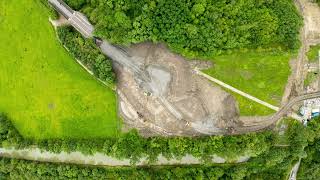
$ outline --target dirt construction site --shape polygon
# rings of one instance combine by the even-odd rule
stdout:
[[[160,135],[171,136],[169,135],[194,136],[205,134],[224,134],[241,133],[260,130],[270,126],[285,114],[289,114],[293,110],[284,106],[295,96],[303,94],[303,82],[305,75],[306,53],[311,45],[320,44],[320,11],[317,5],[307,0],[298,0],[296,3],[297,7],[304,18],[304,26],[301,31],[301,37],[302,46],[296,59],[293,59],[291,63],[292,73],[288,80],[288,84],[282,100],[282,105],[278,113],[270,116],[260,117],[239,117],[239,111],[237,102],[231,95],[218,86],[213,85],[211,82],[195,73],[194,69],[208,68],[212,65],[202,61],[187,61],[178,55],[171,53],[163,44],[142,43],[129,48],[127,51],[137,63],[141,64],[142,69],[151,77],[153,86],[158,88],[150,93],[143,90],[141,83],[135,78],[136,76],[131,70],[119,65],[115,65],[118,81],[119,112],[125,121],[124,131],[136,127],[144,136]],[[285,112],[279,112],[285,108]]]
[[[161,135],[168,136],[174,135],[183,136],[213,135],[220,134],[237,134],[260,130],[268,127],[287,115],[301,121],[300,117],[292,111],[292,106],[296,105],[307,98],[319,96],[320,85],[313,94],[305,95],[303,84],[308,69],[305,68],[307,63],[306,53],[311,45],[320,43],[320,8],[309,0],[296,0],[295,3],[304,19],[304,25],[299,36],[302,44],[297,57],[290,62],[292,73],[289,78],[282,100],[281,107],[275,107],[269,104],[236,89],[199,71],[213,65],[203,61],[186,61],[180,56],[171,52],[163,44],[142,43],[126,48],[115,46],[104,40],[93,36],[94,27],[90,23],[81,13],[75,13],[68,8],[66,4],[56,3],[57,1],[52,0],[55,8],[71,16],[66,17],[71,25],[86,37],[91,37],[104,54],[112,59],[117,78],[118,111],[124,122],[123,131],[134,128],[138,129],[143,136]],[[238,93],[247,98],[277,111],[274,115],[262,117],[239,117],[239,110],[237,102],[230,94],[223,90],[220,86]],[[212,81],[220,85],[213,85]]]
[[[306,55],[311,45],[320,44],[320,8],[310,0],[295,0],[295,5],[304,19],[304,24],[301,29],[300,36],[301,45],[297,57],[291,60],[290,64],[292,72],[288,79],[280,107],[276,107],[203,73],[198,70],[212,67],[210,63],[203,61],[187,61],[180,56],[171,52],[162,44],[143,43],[134,45],[128,48],[112,45],[107,41],[93,35],[94,27],[83,14],[74,11],[64,3],[56,0],[49,0],[55,8],[65,16],[65,20],[51,21],[56,26],[63,24],[70,24],[86,38],[93,38],[95,43],[105,55],[112,59],[114,68],[117,75],[118,112],[124,121],[123,131],[138,129],[141,134],[145,136],[161,135],[166,136],[187,136],[210,135],[239,134],[261,130],[271,127],[280,119],[285,116],[289,116],[303,123],[303,118],[296,113],[304,100],[320,97],[320,77],[317,78],[312,91],[305,91],[304,82],[310,67],[315,67],[308,62]],[[225,91],[221,87],[228,89],[240,95],[276,111],[274,115],[264,116],[240,117],[238,104],[234,97]]]
[[[134,79],[135,75],[129,70],[121,66],[116,66],[116,70],[118,79],[119,110],[127,125],[138,128],[142,134],[149,135],[154,133],[164,135],[188,135],[211,134],[220,134],[229,131],[233,128],[241,125],[237,103],[234,98],[219,87],[213,86],[210,82],[195,74],[190,65],[204,66],[208,66],[207,62],[201,63],[187,62],[181,57],[172,53],[164,46],[160,44],[156,45],[149,43],[143,43],[134,46],[128,51],[135,59],[139,59],[143,64],[145,69],[151,77],[157,77],[154,83],[161,87],[161,91],[157,95],[149,94],[139,88],[139,83]],[[161,98],[166,99],[167,103],[163,103]]]

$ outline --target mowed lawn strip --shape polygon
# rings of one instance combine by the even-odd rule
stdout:
[[[118,130],[116,110],[116,100],[115,93],[110,89],[104,86],[83,70],[58,42],[56,38],[54,30],[49,23],[48,18],[49,12],[39,1],[35,0],[22,1],[16,0],[6,0],[0,2],[0,96],[0,112],[4,112],[13,120],[15,125],[24,137],[41,139],[46,138],[96,138],[117,135]]]
[[[279,106],[290,71],[289,60],[292,56],[288,53],[281,53],[261,52],[249,51],[247,52],[238,52],[227,55],[223,55],[212,58],[214,63],[213,67],[204,71],[205,73],[222,81],[238,89],[275,106]],[[244,114],[242,115],[266,115],[272,112],[264,109],[258,111],[257,108],[259,108],[257,103],[251,104],[251,106],[258,106],[256,107],[251,107],[252,110],[248,109],[241,109],[246,107],[246,100],[238,98],[241,110]]]

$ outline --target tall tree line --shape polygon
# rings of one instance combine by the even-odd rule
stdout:
[[[88,40],[83,38],[80,33],[76,32],[73,28],[69,27],[59,27],[57,31],[58,36],[62,43],[69,51],[72,55],[82,63],[90,70],[91,70],[96,77],[105,82],[112,84],[115,80],[115,75],[112,69],[112,65],[111,60],[104,55],[100,51],[93,42],[94,41]]]
[[[300,157],[306,157],[305,148],[309,148],[313,149],[314,145],[318,146],[318,140],[320,136],[319,119],[313,122],[308,128],[304,127],[298,122],[292,122],[288,124],[288,129],[286,133],[288,140],[288,146],[277,146],[274,144],[266,151],[252,158],[247,162],[236,164],[225,164],[219,165],[207,164],[188,166],[163,166],[123,167],[100,167],[53,163],[45,163],[30,161],[4,158],[0,158],[0,179],[89,179],[278,179],[287,179],[291,169]],[[310,179],[316,179],[319,172],[319,165],[311,163],[312,171],[308,171],[307,174],[302,174],[302,177],[306,177]],[[312,158],[316,163],[318,155]],[[317,142],[310,147],[306,147],[314,142]],[[317,148],[312,151],[317,151]]]
[[[146,156],[150,163],[156,161],[158,156],[161,154],[169,159],[174,158],[180,158],[188,154],[190,154],[201,159],[206,162],[210,162],[212,154],[224,157],[230,160],[236,160],[240,155],[257,156],[269,150],[272,145],[277,142],[276,133],[269,131],[258,133],[252,133],[236,136],[220,136],[190,137],[157,137],[143,138],[134,130],[128,133],[121,134],[119,137],[112,137],[100,139],[47,139],[43,140],[27,139],[23,138],[5,115],[0,115],[0,147],[14,147],[18,149],[32,147],[35,145],[44,150],[57,153],[64,151],[66,152],[79,151],[85,154],[93,154],[98,152],[121,159],[125,158],[130,159],[133,164],[141,158]]]
[[[302,20],[297,11],[292,0],[186,0],[78,0],[66,0],[71,6],[84,12],[95,25],[96,29],[96,34],[105,38],[114,43],[126,44],[135,43],[146,41],[161,42],[165,42],[174,50],[182,54],[190,57],[215,55],[227,50],[243,48],[253,48],[270,46],[288,49],[296,49],[299,45],[298,35]]]

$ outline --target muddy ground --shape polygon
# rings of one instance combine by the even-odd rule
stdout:
[[[196,66],[204,68],[211,64],[192,61],[189,63],[180,56],[170,52],[164,45],[159,44],[155,45],[151,43],[141,43],[130,48],[129,53],[133,58],[138,60],[144,64],[144,67],[147,72],[149,67],[156,67],[162,71],[170,73],[170,79],[162,95],[183,118],[180,119],[173,115],[165,104],[163,104],[157,95],[149,95],[140,88],[131,71],[120,66],[115,66],[118,79],[118,86],[117,90],[119,97],[119,106],[120,114],[125,120],[125,129],[135,128],[139,129],[141,133],[147,136],[155,134],[166,135],[184,135],[193,136],[203,134],[221,134],[226,132],[231,128],[240,126],[238,105],[234,98],[219,87],[212,85],[212,83],[195,74],[192,69]]]

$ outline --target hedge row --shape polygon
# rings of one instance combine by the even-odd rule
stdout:
[[[112,69],[112,64],[111,60],[101,53],[92,40],[84,39],[80,33],[76,32],[73,28],[69,27],[59,27],[57,31],[58,36],[63,45],[68,49],[71,54],[83,64],[91,71],[92,71],[95,76],[101,80],[110,84],[114,83],[115,79],[115,75]]]
[[[263,152],[259,156],[251,158],[248,162],[237,164],[228,164],[218,165],[206,164],[194,166],[164,166],[124,167],[115,167],[111,168],[65,164],[49,163],[45,163],[22,160],[4,158],[0,158],[0,177],[7,179],[278,179],[287,179],[291,169],[298,159],[305,156],[304,148],[310,143],[317,142],[320,135],[319,122],[313,122],[310,127],[306,128],[297,122],[293,122],[288,125],[287,137],[289,146],[271,146],[268,150]],[[319,172],[319,166],[315,166],[312,172]],[[2,127],[1,136],[3,138],[4,132]],[[4,122],[2,117],[1,125]],[[308,177],[312,177],[310,174]]]
[[[275,135],[272,131],[268,131],[260,133],[252,133],[236,136],[210,136],[193,138],[189,137],[157,137],[143,138],[134,130],[128,133],[124,133],[118,137],[101,139],[56,139],[40,140],[24,139],[14,127],[9,119],[4,115],[0,115],[0,144],[4,147],[14,146],[19,149],[36,145],[42,149],[57,153],[63,151],[69,152],[74,151],[79,151],[85,154],[93,154],[97,152],[103,153],[107,155],[121,159],[126,158],[130,159],[132,163],[136,162],[142,157],[147,157],[150,162],[154,162],[160,154],[161,154],[168,158],[179,158],[189,154],[207,161],[212,154],[224,157],[231,160],[243,155],[256,156],[268,150],[276,141]]]
[[[190,57],[211,57],[228,50],[246,48],[269,47],[281,47],[287,49],[297,49],[300,45],[298,36],[300,28],[302,24],[302,19],[294,5],[293,0],[250,0],[242,1],[220,0],[158,0],[156,1],[148,0],[65,0],[69,5],[85,13],[96,28],[96,34],[114,43],[127,44],[147,41],[160,42],[164,42],[175,51],[183,55]]]

